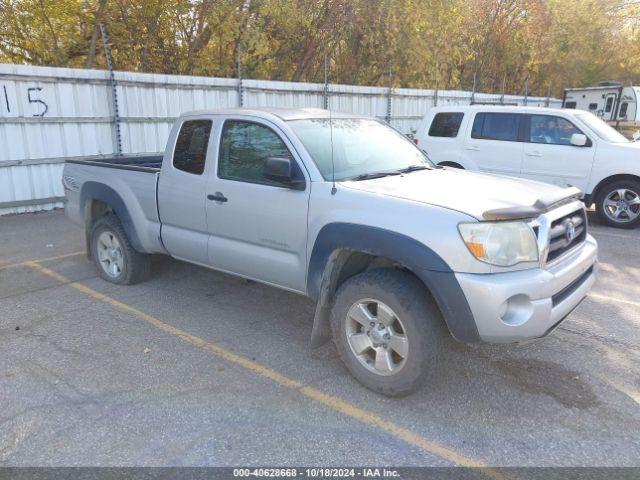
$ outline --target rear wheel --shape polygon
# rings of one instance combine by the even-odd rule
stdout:
[[[596,211],[599,218],[602,222],[613,227],[624,228],[634,228],[640,225],[640,182],[632,180],[621,180],[604,186],[598,196],[596,203]]]
[[[394,269],[378,269],[365,272],[350,278],[338,289],[332,311],[331,325],[334,341],[344,363],[353,376],[370,389],[391,396],[403,396],[415,391],[426,379],[437,371],[436,365],[443,340],[447,334],[440,314],[421,282],[409,273]]]
[[[118,218],[114,215],[108,215],[98,220],[94,225],[91,232],[91,240],[92,256],[101,277],[110,282],[118,284],[132,284],[137,283],[147,278],[150,272],[150,256],[137,251],[132,247]]]

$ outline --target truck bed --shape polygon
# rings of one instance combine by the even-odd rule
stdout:
[[[117,169],[139,171],[143,172],[156,173],[160,170],[163,158],[163,154],[159,153],[158,154],[140,155],[128,155],[106,157],[89,160],[67,160],[67,163],[71,163]]]

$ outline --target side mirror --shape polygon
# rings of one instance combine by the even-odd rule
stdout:
[[[577,133],[573,133],[570,139],[570,141],[571,145],[579,147],[585,147],[587,143],[587,139],[586,135]]]
[[[268,157],[264,167],[264,177],[272,181],[279,183],[296,190],[304,190],[305,187],[304,182],[293,178],[293,168],[291,159],[287,158],[273,157]]]

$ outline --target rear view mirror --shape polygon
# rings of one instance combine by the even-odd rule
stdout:
[[[267,179],[276,182],[297,190],[305,190],[304,182],[293,178],[293,168],[291,159],[282,157],[269,157],[265,163],[263,175]]]
[[[584,147],[587,143],[587,139],[586,135],[578,133],[573,133],[570,139],[570,141],[571,145],[579,147]]]

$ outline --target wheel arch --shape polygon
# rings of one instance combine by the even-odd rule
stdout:
[[[380,267],[400,268],[407,271],[419,279],[433,298],[454,338],[467,343],[475,343],[480,340],[473,316],[461,288],[448,264],[430,248],[414,239],[399,233],[376,227],[345,223],[330,223],[321,229],[314,244],[310,259],[307,280],[307,294],[317,302],[310,345],[318,347],[330,339],[329,318],[335,292],[345,280],[365,270]]]
[[[80,195],[80,202],[81,214],[84,219],[87,248],[88,255],[91,256],[90,239],[90,235],[93,224],[101,217],[112,212],[118,217],[133,248],[139,251],[144,251],[130,214],[123,199],[115,190],[108,186],[98,182],[90,182],[84,182]]]
[[[630,180],[640,182],[640,176],[631,174],[615,174],[607,177],[601,180],[595,187],[592,191],[588,198],[585,198],[585,202],[587,205],[589,207],[597,201],[601,193],[603,188],[607,185],[614,182],[624,180]]]

